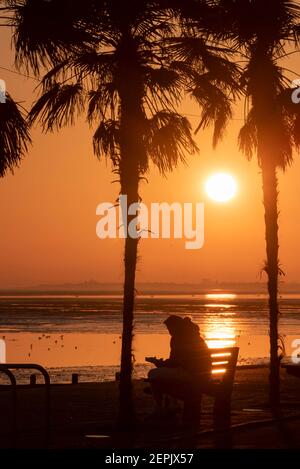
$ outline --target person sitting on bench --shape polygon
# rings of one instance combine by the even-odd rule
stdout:
[[[170,347],[170,355],[169,359],[165,360],[154,357],[147,357],[146,361],[154,364],[157,368],[150,370],[148,377],[155,402],[154,416],[163,416],[163,398],[164,394],[180,399],[191,402],[194,394],[196,399],[201,384],[205,385],[210,380],[211,368],[211,358],[207,344],[200,335],[199,327],[188,317],[182,318],[173,314],[164,322],[171,336]]]

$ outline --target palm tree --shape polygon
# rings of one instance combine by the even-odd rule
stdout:
[[[118,1],[86,2],[81,16],[67,19],[67,31],[56,27],[54,32],[51,27],[61,13],[62,1],[36,7],[37,1],[28,1],[22,2],[7,2],[13,22],[16,26],[15,41],[18,64],[26,62],[37,74],[44,65],[50,69],[43,79],[42,94],[30,113],[31,122],[39,118],[45,130],[49,131],[74,122],[75,115],[80,114],[87,106],[87,114],[90,124],[96,121],[98,126],[94,135],[94,149],[97,156],[105,155],[111,159],[114,170],[120,177],[121,194],[127,195],[129,205],[140,202],[139,189],[140,180],[149,168],[150,159],[164,173],[185,159],[185,152],[195,153],[197,149],[192,137],[190,123],[175,111],[175,106],[180,100],[180,90],[183,84],[181,73],[171,66],[163,41],[174,29],[167,14],[160,10],[157,1],[133,1],[128,5]],[[124,261],[125,269],[120,389],[120,424],[128,426],[133,422],[134,413],[132,397],[132,347],[134,320],[135,280],[138,245],[138,235],[133,238],[128,236],[125,241],[125,252]],[[35,19],[40,26],[45,19],[47,33],[32,24]],[[83,30],[88,32],[88,39],[85,43],[80,38]],[[127,228],[135,216],[128,215]]]
[[[25,154],[30,140],[27,123],[25,118],[23,109],[18,104],[14,102],[10,95],[6,93],[6,97],[5,102],[0,103],[0,177],[4,177],[8,171],[14,172],[14,168],[18,166],[22,158]]]
[[[68,1],[53,1],[46,4],[35,0],[19,1],[9,0],[8,4],[15,27],[15,40],[17,64],[30,66],[36,74],[45,66],[49,69],[42,82],[42,94],[30,113],[31,122],[39,118],[45,130],[50,131],[74,122],[76,116],[86,108],[89,124],[96,122],[98,126],[94,136],[94,149],[97,156],[105,155],[111,159],[114,170],[120,177],[121,194],[128,195],[128,205],[139,202],[139,182],[148,170],[150,160],[164,173],[174,167],[180,160],[184,161],[186,152],[195,153],[197,148],[192,138],[190,125],[187,119],[177,113],[176,108],[181,99],[183,89],[191,86],[195,79],[202,80],[202,87],[197,88],[198,100],[216,116],[216,134],[223,128],[222,120],[224,99],[219,101],[224,79],[216,76],[212,69],[216,67],[221,51],[206,44],[204,37],[199,39],[198,59],[201,54],[204,62],[198,67],[182,62],[178,42],[179,28],[174,19],[178,12],[177,6],[170,7],[167,2],[151,0],[132,0],[130,4],[114,0],[108,1],[86,1],[82,12],[79,5],[68,15]],[[138,245],[138,237],[126,237],[124,263],[125,269],[120,390],[120,422],[127,425],[133,420],[132,383],[132,346],[134,319],[135,279]],[[234,68],[221,56],[218,72],[233,80],[229,68]],[[58,27],[55,20],[62,15],[67,26]],[[134,216],[128,216],[127,227],[131,222]]]
[[[287,104],[287,88],[290,82],[285,71],[280,65],[280,61],[287,56],[290,47],[297,47],[299,40],[300,7],[296,2],[285,0],[211,0],[211,7],[213,8],[215,21],[214,34],[218,40],[230,41],[231,46],[246,64],[241,77],[241,86],[246,98],[246,111],[245,124],[239,134],[239,147],[249,160],[256,154],[262,175],[263,201],[265,216],[266,263],[264,269],[268,278],[269,309],[270,319],[270,378],[269,399],[272,407],[277,408],[280,402],[280,356],[279,351],[282,345],[278,330],[279,309],[278,298],[278,283],[281,272],[279,260],[278,217],[278,169],[284,170],[293,161],[293,147],[299,147],[299,119],[296,107]],[[291,102],[291,91],[288,96]]]

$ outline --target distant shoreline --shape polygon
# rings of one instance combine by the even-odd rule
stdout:
[[[191,294],[223,293],[244,294],[251,294],[249,293],[262,294],[267,293],[266,283],[262,282],[222,282],[205,280],[198,283],[144,282],[137,283],[136,288],[139,295],[155,295]],[[123,287],[122,283],[103,283],[92,280],[84,282],[80,283],[48,284],[44,284],[28,286],[0,288],[0,296],[11,295],[69,295],[123,295]],[[280,293],[300,293],[300,283],[295,282],[280,283],[279,289]]]
[[[121,296],[122,298],[123,293],[122,289],[90,289],[92,290],[84,289],[4,289],[0,291],[0,297],[9,297],[52,296],[68,296],[72,297],[103,296]],[[210,294],[222,294],[251,295],[267,295],[267,290],[264,288],[255,289],[239,288],[218,288],[172,289],[141,289],[137,288],[137,297],[142,296],[161,296],[165,295],[174,296],[178,295],[195,296]],[[300,294],[300,284],[298,288],[286,287],[281,289],[279,294]]]

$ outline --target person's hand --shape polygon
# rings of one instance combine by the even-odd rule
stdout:
[[[157,364],[155,363],[159,360],[155,357],[145,357],[145,361],[153,364]]]
[[[144,359],[148,362],[153,364],[157,367],[159,367],[163,361],[162,359],[158,359],[157,357],[147,357]]]

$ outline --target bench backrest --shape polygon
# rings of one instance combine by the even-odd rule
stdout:
[[[229,387],[233,385],[235,373],[238,357],[239,351],[239,347],[231,347],[227,348],[217,348],[209,349],[211,357],[212,363],[212,379],[217,382],[223,385]]]

